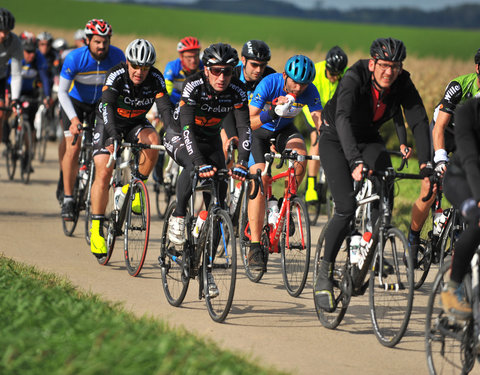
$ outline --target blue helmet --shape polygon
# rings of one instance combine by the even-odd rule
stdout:
[[[285,66],[285,71],[288,76],[293,80],[298,83],[302,84],[306,84],[310,83],[314,80],[316,72],[315,67],[311,59],[306,56],[302,55],[295,55],[288,59]]]

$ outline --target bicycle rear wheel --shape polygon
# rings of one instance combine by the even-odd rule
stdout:
[[[159,219],[163,219],[165,216],[170,203],[171,198],[174,193],[171,192],[173,188],[170,184],[166,184],[157,182],[155,182],[155,188],[154,186],[155,194],[155,198],[157,214]]]
[[[73,219],[71,220],[64,220],[62,217],[62,224],[65,236],[72,236],[75,230],[79,217],[79,201],[80,197],[79,186],[79,177],[77,176],[74,187],[73,198],[74,202],[73,215]]]
[[[18,157],[17,142],[17,132],[15,120],[10,122],[9,129],[9,134],[8,141],[6,147],[6,165],[7,173],[9,180],[13,180],[15,174],[17,161]]]
[[[312,201],[306,202],[306,206],[311,226],[317,225],[316,224],[320,213],[321,203],[318,199],[318,201]]]
[[[207,242],[205,248],[203,262],[203,275],[205,300],[210,317],[217,322],[223,322],[230,311],[234,296],[236,280],[237,261],[235,236],[232,222],[228,213],[224,210],[219,210],[213,214],[212,225],[208,225]],[[214,296],[210,295],[207,283],[207,273],[211,273],[218,289],[218,295]]]
[[[335,299],[335,303],[336,307],[335,311],[331,312],[318,308],[315,303],[315,309],[319,320],[323,326],[329,329],[335,329],[340,323],[345,315],[349,304],[352,292],[352,281],[348,274],[348,249],[347,242],[344,240],[337,255],[333,269],[333,288]],[[323,229],[318,239],[314,261],[313,274],[313,285],[315,285],[319,272],[320,263],[323,259],[325,248],[325,237],[327,228],[329,224],[328,222]]]
[[[128,204],[125,224],[124,239],[124,251],[126,267],[129,274],[134,277],[139,274],[143,266],[147,252],[150,232],[150,205],[148,191],[143,181],[137,179],[130,187],[130,198],[126,204]],[[140,206],[135,206],[135,200],[140,200]]]
[[[37,132],[38,135],[36,151],[37,151],[37,157],[39,161],[43,163],[45,161],[46,151],[48,136],[47,131],[48,121],[47,114],[45,109],[42,109],[40,116],[40,128]]]
[[[432,226],[433,220],[431,210],[429,210],[429,215],[425,222],[420,234],[420,242],[417,254],[412,254],[413,261],[416,256],[416,264],[414,270],[415,289],[419,289],[423,284],[427,276],[431,266],[433,259],[433,243]]]
[[[176,203],[174,200],[170,205],[166,213],[163,225],[159,262],[160,264],[163,290],[167,300],[172,306],[180,306],[184,299],[188,289],[190,278],[189,261],[188,252],[191,250],[187,248],[188,245],[183,246],[183,249],[177,249],[173,243],[168,239],[168,226],[169,220],[173,213],[176,207]],[[185,218],[186,222],[186,238],[190,238],[190,215],[187,209],[187,214]]]
[[[297,297],[303,290],[307,279],[310,261],[311,248],[310,227],[309,219],[304,201],[298,197],[294,197],[290,203],[290,218],[286,218],[281,239],[281,260],[283,281],[288,293],[293,297]]]
[[[94,178],[95,170],[93,159],[87,168],[88,176],[87,185],[85,189],[85,239],[88,245],[90,245],[90,230],[92,223],[91,200],[91,190]]]
[[[407,328],[413,304],[414,288],[413,262],[411,253],[405,236],[399,229],[392,227],[387,230],[383,244],[378,244],[369,280],[369,295],[370,315],[375,335],[381,344],[388,347],[393,347],[401,340]]]
[[[20,166],[21,178],[24,183],[28,184],[30,180],[30,176],[32,171],[32,165],[31,165],[33,157],[34,146],[32,132],[30,124],[28,121],[20,120],[20,127],[21,125],[23,135],[20,140],[21,141],[20,156]]]
[[[475,362],[476,354],[472,346],[473,342],[473,327],[471,321],[465,322],[457,322],[450,319],[443,311],[440,304],[440,294],[444,285],[448,280],[448,274],[451,262],[447,261],[439,271],[434,281],[427,307],[425,330],[425,345],[428,368],[431,374],[466,374],[470,372]]]

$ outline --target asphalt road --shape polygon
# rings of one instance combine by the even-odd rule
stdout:
[[[372,331],[368,307],[368,295],[353,298],[344,320],[336,330],[329,330],[322,327],[316,316],[313,303],[311,273],[304,292],[297,298],[290,297],[282,285],[279,255],[270,256],[269,271],[258,284],[250,282],[239,267],[234,304],[224,324],[213,323],[208,314],[204,302],[197,299],[197,283],[193,282],[182,306],[178,308],[170,306],[164,297],[157,260],[159,252],[159,240],[162,222],[154,217],[152,224],[152,234],[146,263],[139,277],[133,278],[127,274],[122,256],[121,241],[117,242],[116,249],[108,266],[100,267],[84,241],[83,215],[73,237],[63,235],[59,206],[54,196],[58,172],[56,143],[49,143],[47,159],[44,163],[34,162],[35,171],[28,186],[21,183],[18,176],[12,181],[8,181],[4,157],[0,161],[0,188],[1,194],[0,217],[0,252],[11,258],[66,277],[81,289],[101,295],[104,299],[122,303],[126,309],[140,316],[145,314],[165,321],[172,326],[182,326],[190,331],[218,342],[221,346],[246,355],[262,365],[272,365],[295,374],[427,374],[424,346],[424,324],[427,299],[435,267],[424,287],[415,296],[413,313],[406,335],[395,349],[386,348],[379,344]],[[312,229],[312,258],[321,227],[317,226]]]

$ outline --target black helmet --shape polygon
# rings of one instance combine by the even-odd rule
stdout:
[[[271,54],[269,46],[265,42],[258,40],[248,40],[244,45],[242,49],[242,56],[246,58],[246,59],[250,59],[260,61],[269,61],[271,58]]]
[[[228,44],[220,43],[215,43],[217,44],[212,44],[203,51],[202,61],[205,67],[216,65],[227,65],[236,66],[239,60],[238,55],[236,50]]]
[[[28,31],[24,31],[20,36],[20,39],[24,50],[28,52],[34,52],[36,49],[36,45],[37,43],[36,38],[34,34]]]
[[[14,17],[8,10],[4,8],[0,8],[0,30],[7,30],[9,31],[14,29],[15,22],[15,18]]]
[[[401,62],[405,59],[406,55],[406,49],[404,44],[402,41],[392,38],[379,38],[374,40],[370,48],[370,54],[372,58],[394,62]]]
[[[348,63],[348,58],[345,52],[339,46],[335,46],[329,50],[326,56],[326,67],[329,72],[333,74],[342,74],[345,69]]]
[[[474,60],[475,64],[480,64],[480,49],[478,49],[474,57]]]

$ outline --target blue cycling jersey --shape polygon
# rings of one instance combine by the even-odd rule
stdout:
[[[32,95],[38,87],[38,82],[41,82],[44,92],[44,96],[49,97],[51,94],[51,84],[50,80],[48,76],[48,65],[47,61],[43,55],[38,51],[35,52],[35,57],[31,63],[26,63],[25,59],[22,59],[22,80],[21,95]],[[11,74],[8,78],[8,83],[11,84]]]
[[[183,69],[180,58],[175,59],[175,60],[168,62],[165,68],[164,74],[164,78],[166,82],[167,90],[170,97],[171,102],[175,105],[179,102],[184,82],[187,77],[187,75]],[[199,67],[196,71],[203,70],[203,63],[200,61]]]
[[[261,127],[271,131],[277,131],[292,123],[295,116],[300,113],[305,105],[309,106],[311,112],[323,109],[317,88],[311,83],[310,83],[302,94],[297,97],[288,116],[281,117],[268,123],[263,124]],[[260,81],[253,94],[253,97],[250,104],[265,111],[269,111],[272,101],[280,96],[284,96],[287,94],[284,90],[285,83],[282,73],[275,73],[267,76]]]
[[[103,61],[98,61],[93,58],[87,45],[73,50],[66,57],[62,67],[61,74],[62,77],[73,82],[73,84],[69,90],[69,96],[84,103],[93,104],[99,100],[102,94],[102,89],[106,74],[109,69],[121,62],[125,62],[125,56],[122,50],[111,45],[107,56]]]

